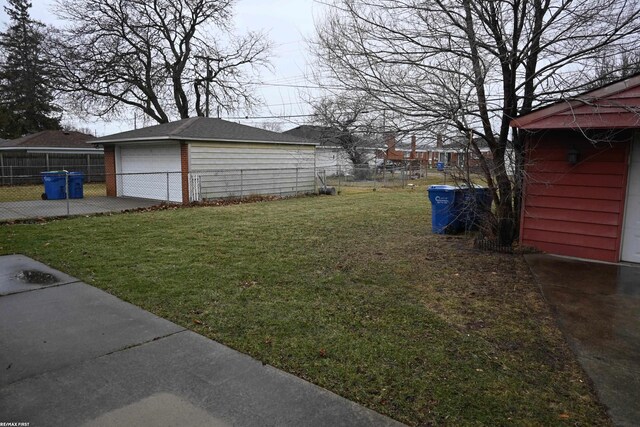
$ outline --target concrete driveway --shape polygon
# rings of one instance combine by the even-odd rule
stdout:
[[[607,406],[614,424],[621,426],[640,426],[640,266],[607,264],[583,261],[547,255],[526,255],[527,261],[539,284],[545,297],[557,315],[560,326],[583,368],[592,380],[601,402]]]
[[[99,196],[97,197],[88,197],[81,199],[74,199],[64,200],[41,200],[10,202],[4,202],[0,203],[0,221],[23,219],[53,217],[72,215],[82,215],[111,212],[120,212],[125,210],[142,208],[154,206],[162,203],[156,200],[132,198],[119,198],[113,197]]]
[[[79,426],[386,426],[397,426],[401,424],[323,389],[171,323],[27,257],[16,255],[0,257],[0,410],[0,423],[27,423],[31,426],[52,425]]]

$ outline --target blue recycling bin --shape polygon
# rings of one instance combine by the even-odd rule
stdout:
[[[41,176],[44,186],[44,192],[41,197],[44,199],[52,200],[65,199],[66,197],[66,177],[67,173],[64,171],[52,171],[50,172],[42,172]]]
[[[436,165],[437,171],[444,171],[444,162],[437,162]]]
[[[464,222],[461,217],[461,213],[462,197],[463,193],[461,189],[453,186],[445,185],[433,185],[428,188],[428,193],[432,208],[432,232],[435,234],[449,234],[459,232],[464,226]]]
[[[68,190],[70,199],[79,199],[83,198],[83,192],[84,174],[81,172],[69,172],[68,177]]]
[[[460,207],[461,213],[461,217],[464,223],[464,227],[465,231],[473,231],[478,230],[483,217],[490,211],[492,203],[492,196],[489,188],[474,185],[462,188],[462,203]]]

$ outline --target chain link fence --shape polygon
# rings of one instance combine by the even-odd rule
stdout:
[[[0,184],[0,222],[14,220],[114,212],[152,207],[164,204],[177,204],[264,196],[278,196],[287,197],[317,192],[316,172],[314,168],[288,168],[279,169],[204,170],[187,173],[173,171],[163,172],[103,174],[80,171],[49,171],[36,174],[14,175]]]
[[[271,195],[287,197],[303,194],[315,193],[317,189],[316,177],[314,168],[289,168],[285,169],[251,169],[229,170],[207,170],[190,172],[190,199],[197,202],[214,200],[224,198],[240,198],[252,196]]]
[[[318,172],[320,181],[324,183],[328,186],[335,187],[338,192],[344,187],[388,188],[403,188],[407,186],[412,179],[419,178],[426,176],[427,171],[419,168],[415,169],[405,165],[392,166],[388,165],[384,166],[359,166],[343,167],[339,166],[326,169],[320,169]]]

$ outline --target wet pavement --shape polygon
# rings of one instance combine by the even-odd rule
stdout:
[[[27,423],[32,426],[48,425],[81,426],[277,426],[401,426],[397,422],[321,388],[190,331],[22,255],[0,256],[0,392],[0,423]]]
[[[71,215],[85,215],[98,213],[119,212],[126,210],[150,207],[155,206],[162,202],[148,199],[127,198],[99,196],[97,197],[86,197],[82,199],[44,200],[19,201],[15,202],[4,202],[0,203],[0,221],[36,218],[57,217]]]
[[[527,255],[526,259],[546,298],[556,315],[561,328],[584,370],[592,380],[601,402],[608,407],[609,413],[615,425],[624,426],[640,426],[640,266],[619,264],[608,264],[584,261],[548,255],[534,254]]]

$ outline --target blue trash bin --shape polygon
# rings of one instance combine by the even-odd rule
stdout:
[[[444,162],[437,162],[436,165],[437,171],[444,171]]]
[[[458,232],[465,225],[461,218],[462,190],[456,187],[445,185],[433,185],[428,188],[428,193],[432,208],[432,232],[435,234],[446,234]]]
[[[492,204],[493,200],[492,194],[490,188],[484,187],[476,187],[475,191],[478,216],[483,216],[491,211]]]
[[[53,200],[64,199],[66,198],[66,171],[52,171],[50,172],[42,172],[41,176],[44,186],[44,192],[42,196],[43,199]]]
[[[481,222],[486,213],[490,211],[492,203],[492,196],[489,188],[473,185],[475,186],[462,187],[462,193],[461,216],[464,222],[464,227],[465,231],[474,231],[478,230]]]
[[[83,192],[84,174],[80,172],[69,172],[68,177],[68,190],[70,199],[79,199],[83,198]]]

